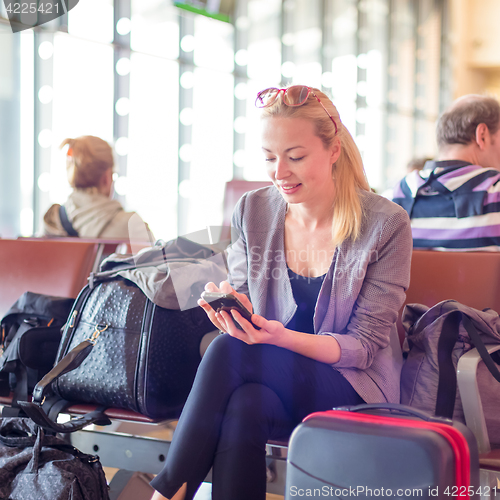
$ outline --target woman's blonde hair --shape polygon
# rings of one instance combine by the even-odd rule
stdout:
[[[332,235],[336,247],[348,238],[357,239],[360,233],[362,220],[362,208],[359,193],[361,191],[371,191],[364,170],[360,153],[351,135],[340,119],[337,109],[325,94],[316,88],[311,88],[321,101],[336,123],[338,131],[336,135],[334,124],[323,108],[311,92],[306,102],[302,105],[294,107],[285,105],[282,100],[282,95],[270,106],[262,109],[262,118],[269,117],[289,117],[306,119],[314,122],[316,135],[321,139],[326,150],[331,148],[336,138],[340,139],[341,149],[340,156],[332,167],[332,176],[335,182],[335,196],[333,212]]]
[[[82,136],[74,139],[70,138],[65,139],[60,146],[61,150],[65,145],[69,145],[67,156],[68,157],[67,168],[68,181],[73,188],[83,189],[94,187],[99,187],[103,174],[114,166],[114,161],[112,148],[106,141],[94,136]]]

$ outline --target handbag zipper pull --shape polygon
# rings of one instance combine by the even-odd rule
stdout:
[[[91,342],[94,346],[96,342],[101,333],[105,331],[108,327],[110,325],[106,325],[103,329],[99,330],[99,326],[101,325],[96,324],[95,329],[90,338],[85,339],[90,342]]]
[[[75,325],[75,321],[77,314],[78,316],[78,311],[76,310],[74,310],[71,317],[69,328],[73,328]]]

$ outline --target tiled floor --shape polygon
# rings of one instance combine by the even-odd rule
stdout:
[[[211,483],[203,483],[200,488],[195,497],[194,500],[211,500]],[[111,481],[114,475],[118,470],[113,468],[104,467],[104,471],[109,484],[110,480]],[[268,493],[266,496],[266,500],[284,500],[284,497],[280,495],[270,494]],[[146,497],[144,498],[136,498],[133,500],[150,500],[150,497]],[[153,490],[151,490],[152,495]]]
[[[211,485],[208,483],[203,483],[195,497],[194,500],[211,500]],[[266,496],[266,500],[283,500],[284,498],[285,497],[277,495],[271,494],[267,494]]]
[[[139,434],[162,439],[171,440],[175,426],[175,422],[159,425],[147,426],[130,423],[121,423],[118,427],[111,429],[115,432],[130,434]],[[203,483],[194,499],[195,500],[211,500],[211,483]],[[105,467],[104,470],[109,483],[118,469],[109,468]],[[284,496],[267,493],[266,500],[284,500]],[[136,500],[151,500],[148,498],[140,499],[138,497]],[[111,430],[109,426],[105,430]],[[150,429],[146,433],[145,429]]]

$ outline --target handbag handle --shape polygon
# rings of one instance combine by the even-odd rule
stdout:
[[[62,433],[67,433],[79,430],[89,425],[94,423],[98,425],[108,425],[112,423],[104,413],[104,407],[98,409],[83,416],[62,424],[58,424],[49,417],[42,407],[45,397],[46,391],[52,382],[62,375],[78,368],[91,352],[100,334],[108,328],[107,324],[103,329],[99,330],[99,325],[97,325],[91,338],[85,340],[79,344],[74,348],[65,356],[38,382],[33,391],[33,395],[32,402],[24,401],[19,401],[18,404],[33,421],[43,428]]]
[[[85,427],[91,424],[101,425],[102,426],[111,424],[110,420],[104,413],[105,408],[103,407],[97,409],[82,416],[62,424],[57,423],[50,419],[41,406],[33,402],[19,401],[19,405],[23,410],[36,424],[45,429],[48,429],[60,433],[68,433],[83,429]]]
[[[484,343],[481,338],[476,328],[473,323],[470,319],[468,315],[462,313],[462,318],[463,324],[474,346],[477,350],[486,366],[494,378],[500,383],[500,372],[495,363],[491,355],[487,350]]]
[[[34,403],[42,404],[45,396],[46,391],[50,384],[60,376],[73,370],[80,366],[90,353],[94,346],[94,342],[89,340],[85,340],[74,348],[55,365],[36,385],[33,391],[33,395],[32,399]]]
[[[25,435],[19,436],[11,436],[0,434],[0,442],[6,446],[11,447],[23,448],[33,446],[37,437],[33,434],[29,436]]]
[[[97,324],[90,338],[84,340],[74,348],[57,363],[36,385],[33,391],[32,397],[33,403],[42,404],[45,396],[45,392],[48,386],[57,378],[79,367],[88,356],[95,345],[100,334],[106,330],[109,325],[105,325],[103,329],[99,329],[100,324]]]
[[[366,410],[388,410],[400,414],[413,416],[425,421],[451,424],[451,420],[447,418],[432,415],[428,413],[409,406],[395,403],[371,403],[369,404],[362,404],[354,406],[350,406],[334,408],[334,410],[340,410],[352,412],[362,412]]]
[[[8,447],[25,448],[34,446],[36,441],[38,428],[34,426],[33,431],[28,433],[26,429],[17,426],[5,432],[0,432],[0,443]],[[71,453],[70,449],[77,449],[66,443],[62,443],[60,438],[50,435],[45,435],[43,438],[43,446],[65,450]],[[17,418],[16,416],[15,421],[20,421],[25,417]]]

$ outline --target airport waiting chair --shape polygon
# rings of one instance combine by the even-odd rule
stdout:
[[[86,283],[95,262],[99,248],[97,242],[69,241],[57,241],[46,239],[34,240],[16,239],[0,239],[0,319],[4,315],[22,294],[27,291],[49,295],[75,298]]]
[[[223,210],[223,221],[222,226],[223,226],[220,238],[221,241],[228,240],[231,238],[231,221],[232,213],[236,204],[244,193],[272,185],[272,181],[249,181],[236,179],[226,182],[224,193]]]
[[[148,241],[135,241],[132,243],[127,239],[109,239],[91,238],[69,237],[22,237],[18,239],[33,241],[47,241],[70,242],[79,242],[95,244],[97,245],[97,249],[91,272],[97,272],[103,260],[113,254],[125,254],[136,253],[142,249],[153,245],[153,243]]]
[[[454,252],[448,251],[414,250],[412,256],[410,286],[406,293],[405,304],[419,303],[430,307],[443,300],[452,299],[477,309],[491,308],[500,313],[500,280],[496,278],[500,275],[500,253],[494,252]],[[404,339],[405,333],[401,321],[402,307],[398,321],[398,332],[401,343]]]
[[[420,303],[430,307],[441,301],[452,299],[480,310],[488,307],[500,313],[500,252],[465,252],[414,250],[412,256],[410,287],[407,291],[405,304]],[[462,401],[467,426],[473,431],[478,442],[481,466],[500,471],[500,423],[491,421],[486,425],[483,407],[500,408],[500,385],[489,373],[475,348],[459,359],[457,368],[458,386]],[[401,322],[402,308],[398,321],[398,333],[402,342],[404,338],[404,330]],[[500,350],[500,346],[487,346],[490,353]],[[482,382],[480,391],[478,380],[487,380],[488,384]],[[492,443],[496,448],[492,450]]]
[[[406,304],[418,302],[431,306],[440,300],[454,299],[480,309],[488,306],[500,311],[497,277],[500,270],[500,254],[475,252],[462,253],[425,251],[415,250],[413,254],[411,273],[411,284],[407,294]],[[130,411],[110,408],[105,412],[113,422],[112,426],[100,428],[95,426],[70,434],[71,442],[85,453],[99,453],[103,465],[120,469],[150,474],[158,473],[162,468],[171,440],[165,437],[166,429],[170,429],[169,423],[156,421]],[[285,486],[287,442],[276,441],[268,443],[267,456],[269,475],[268,492],[282,494]],[[488,451],[489,443],[487,435],[478,435],[478,442],[483,441],[481,460],[482,467],[500,471],[500,450]],[[480,397],[470,396],[470,390],[462,388],[459,372],[459,386],[464,398],[464,410],[473,398],[472,406],[481,406]],[[72,415],[84,414],[96,408],[90,405],[74,405],[67,410]],[[475,368],[465,368],[463,373],[468,373],[466,377],[475,382],[477,364]],[[473,359],[472,364],[476,363],[473,350],[470,355]],[[400,335],[404,332],[399,321]],[[237,186],[238,190],[243,184]]]
[[[419,302],[430,306],[439,301],[452,298],[479,308],[490,307],[500,310],[497,280],[492,278],[499,275],[500,267],[500,253],[496,254],[473,252],[469,253],[414,251],[412,260],[411,283],[407,296],[406,303]],[[103,464],[116,468],[154,474],[161,470],[170,442],[158,437],[165,428],[165,423],[155,422],[140,415],[109,408],[106,413],[112,420],[127,423],[118,428],[118,433],[110,432],[105,428],[95,428],[72,434],[71,438],[74,445],[89,453],[98,450]],[[500,471],[500,449],[491,450],[488,435],[485,429],[484,417],[481,413],[481,401],[479,392],[465,388],[464,383],[470,385],[476,383],[478,356],[474,349],[463,359],[472,358],[468,363],[472,368],[466,366],[462,363],[459,367],[459,387],[462,394],[467,423],[476,435],[481,453],[481,467],[486,470]],[[284,494],[286,471],[287,441],[270,441],[267,447],[268,493]],[[96,408],[86,405],[76,405],[70,409],[75,414],[83,414]],[[477,425],[467,417],[470,407],[475,419],[481,419]]]

